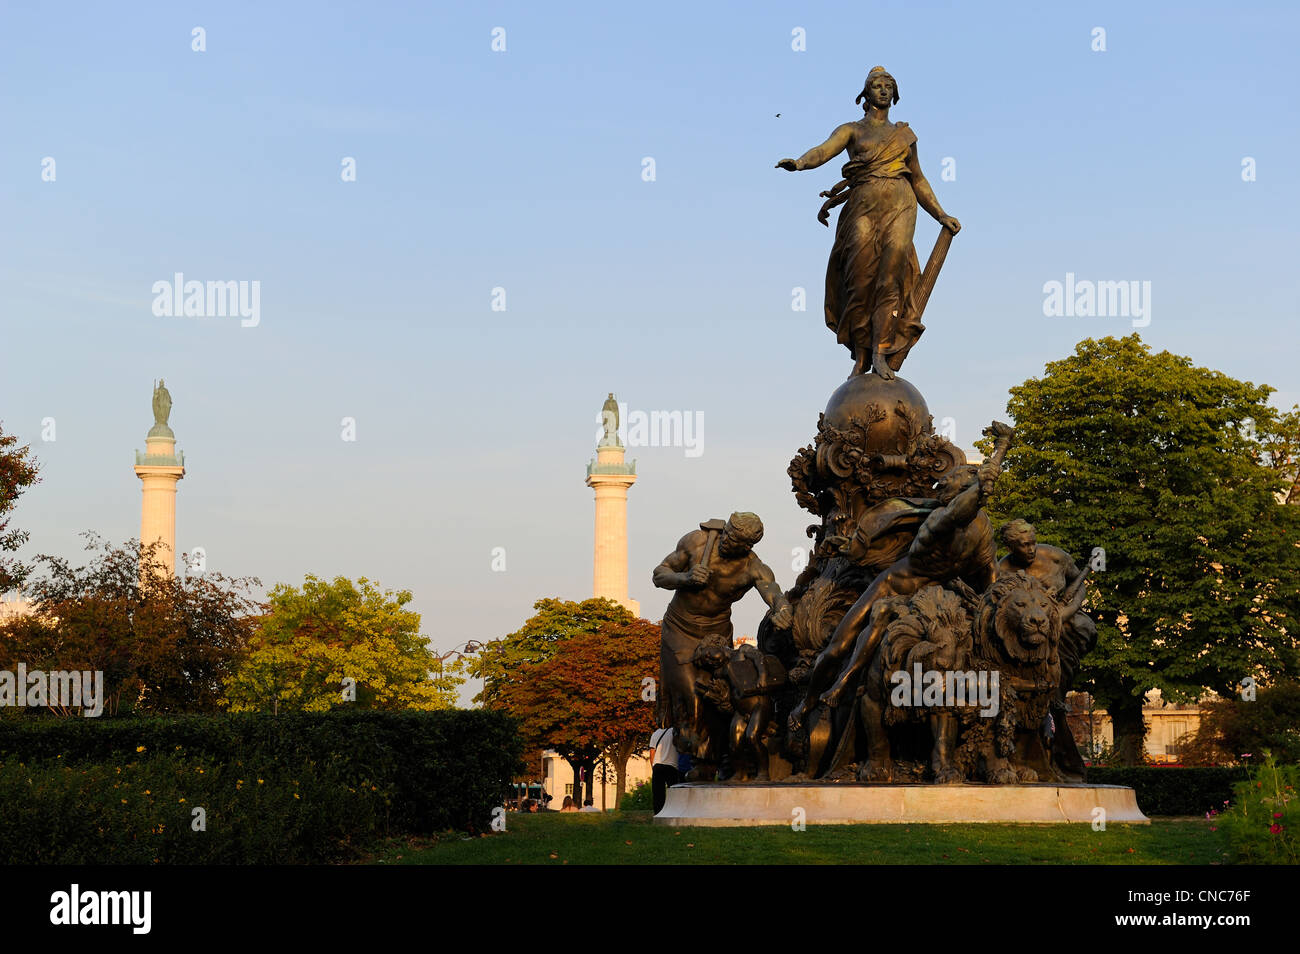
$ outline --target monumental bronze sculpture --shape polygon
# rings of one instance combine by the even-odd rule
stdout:
[[[935,428],[923,395],[897,373],[923,330],[920,319],[959,222],[944,212],[918,165],[915,136],[906,124],[889,122],[889,107],[899,99],[895,78],[876,66],[857,100],[865,100],[863,120],[839,126],[825,143],[777,166],[792,171],[817,168],[846,149],[850,158],[817,217],[824,224],[840,208],[826,281],[825,321],[854,357],[853,373],[830,394],[813,443],[797,451],[788,469],[797,504],[815,517],[808,563],[783,595],[771,572],[751,551],[762,524],[742,513],[688,533],[652,575],[657,586],[677,590],[662,621],[661,682],[666,721],[678,731],[678,748],[696,757],[696,779],[843,781],[880,785],[911,782],[1016,784],[1081,780],[1084,769],[1065,717],[1064,698],[1081,659],[1095,644],[1096,628],[1082,610],[1087,576],[1063,550],[1038,544],[1032,526],[1013,519],[996,534],[985,508],[1016,436],[1013,427],[995,421],[985,430],[987,458],[974,463]],[[772,609],[759,626],[757,647],[733,647],[729,607],[754,585]],[[918,204],[940,223],[939,239],[923,273],[912,244]],[[998,561],[998,539],[1011,551]]]
[[[826,277],[825,317],[828,325],[855,358],[854,374],[862,374],[869,368],[887,379],[894,375],[925,328],[919,319],[951,236],[961,229],[959,221],[944,212],[920,167],[916,146],[917,138],[906,122],[889,122],[890,104],[899,102],[898,84],[883,67],[872,68],[857,101],[865,100],[863,120],[839,125],[825,142],[795,159],[781,159],[776,166],[793,172],[817,168],[846,150],[850,159],[842,169],[843,180],[830,191],[817,219],[827,225],[829,210],[843,203]],[[913,243],[918,204],[945,227],[923,282]]]

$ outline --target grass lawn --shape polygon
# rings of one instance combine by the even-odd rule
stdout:
[[[1202,820],[1154,820],[1150,826],[1112,825],[1099,833],[1087,825],[811,825],[799,833],[786,826],[739,828],[680,828],[652,825],[650,812],[508,814],[506,832],[472,838],[454,833],[435,840],[393,841],[369,861],[380,864],[765,864],[776,863],[799,864],[1211,864],[1223,862],[1227,841]]]

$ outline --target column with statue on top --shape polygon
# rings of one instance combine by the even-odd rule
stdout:
[[[154,424],[147,433],[145,453],[136,452],[134,472],[142,480],[141,546],[156,544],[155,559],[160,566],[158,571],[174,575],[176,564],[175,535],[175,509],[177,482],[185,476],[184,455],[176,450],[175,435],[168,422],[172,406],[171,396],[162,379],[155,384],[152,401]]]
[[[595,491],[595,521],[593,563],[593,596],[607,598],[621,604],[635,615],[640,616],[639,602],[628,598],[627,543],[627,491],[637,480],[635,462],[625,463],[625,448],[619,435],[619,413],[617,400],[611,391],[603,406],[601,416],[603,433],[599,441],[595,459],[588,464],[585,484]]]

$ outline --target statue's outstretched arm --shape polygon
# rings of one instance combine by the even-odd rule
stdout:
[[[782,159],[777,163],[777,167],[792,171],[802,171],[819,167],[846,149],[850,142],[853,130],[853,124],[843,124],[835,129],[828,139],[822,144],[811,149],[798,159]]]

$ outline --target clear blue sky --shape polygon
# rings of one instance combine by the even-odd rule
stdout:
[[[929,330],[903,369],[967,447],[1005,406],[1006,392],[1089,336],[1129,332],[1126,319],[1043,317],[1043,283],[1066,278],[1151,281],[1153,315],[1143,339],[1235,376],[1279,388],[1278,404],[1299,402],[1295,54],[1300,18],[1292,3],[758,4],[34,4],[9,2],[0,14],[0,417],[40,458],[43,482],[22,498],[13,521],[33,534],[24,552],[76,555],[88,527],[118,542],[139,533],[139,491],[131,450],[144,447],[152,379],[165,376],[175,403],[171,421],[189,465],[178,495],[178,546],[206,548],[211,567],[272,582],[348,574],[411,590],[437,648],[514,630],[539,596],[590,596],[593,498],[582,483],[601,402],[611,389],[633,409],[702,412],[705,453],[689,459],[680,448],[641,447],[629,511],[632,595],[657,620],[669,595],[650,586],[650,571],[687,528],[739,508],[760,512],[769,530],[759,549],[785,586],[809,516],[795,506],[785,468],[850,363],[820,317],[829,233],[813,217],[840,164],[794,175],[773,169],[862,113],[853,101],[871,65],[887,65],[903,93],[892,118],[910,122],[940,202],[964,223],[925,316]],[[193,279],[261,281],[261,322],[154,316],[151,286],[178,271]],[[752,595],[737,610],[737,632],[753,632],[763,607]],[[916,241],[923,260],[938,228],[923,214]],[[808,311],[791,311],[792,287],[808,289]],[[507,572],[491,572],[491,549],[506,548]],[[339,180],[344,156],[356,158],[357,182]],[[341,418],[356,418],[357,441],[341,441]],[[190,49],[194,26],[206,29],[206,52]],[[41,181],[42,158],[56,159],[56,181]],[[1242,181],[1242,158],[1256,159],[1257,181]],[[40,441],[44,417],[56,419],[56,441]],[[505,28],[506,52],[491,50],[493,27]],[[507,311],[490,309],[496,286],[506,288]],[[955,159],[956,181],[940,179],[943,157]],[[642,181],[642,158],[655,159],[656,181]],[[1106,30],[1106,52],[1092,50],[1094,27]],[[792,50],[793,29],[805,30],[807,51]]]

